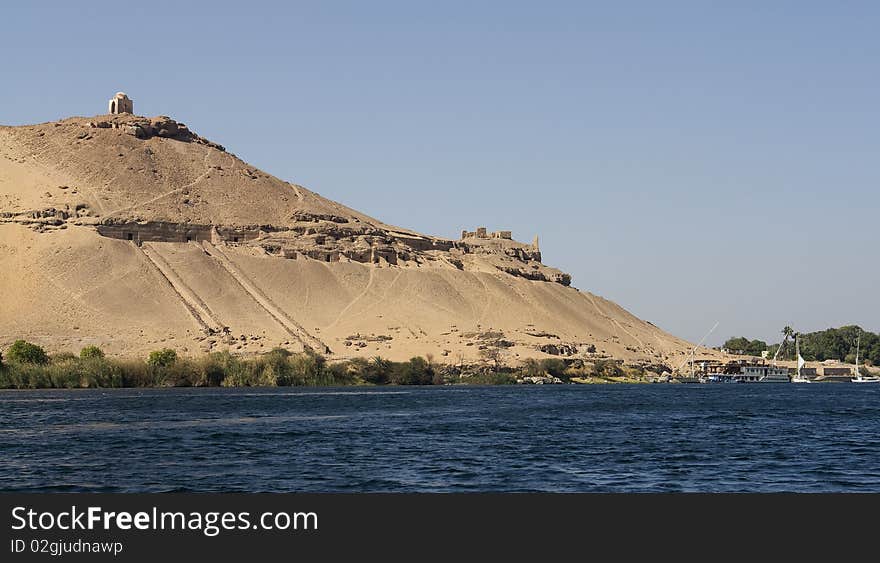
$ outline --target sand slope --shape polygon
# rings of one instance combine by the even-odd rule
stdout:
[[[90,127],[98,116],[24,127],[0,127],[0,347],[19,337],[36,341],[56,352],[94,343],[115,354],[140,355],[166,345],[186,354],[222,349],[255,354],[279,345],[295,350],[311,347],[341,357],[380,355],[397,360],[430,353],[440,362],[474,361],[495,348],[508,363],[531,357],[612,357],[635,361],[679,363],[691,345],[639,319],[612,302],[565,285],[563,275],[540,263],[538,249],[512,241],[446,241],[393,227],[257,170],[217,147],[167,138],[139,139],[119,129]],[[99,235],[98,225],[128,222],[262,227],[247,244],[226,240],[156,241],[140,243]],[[326,259],[309,257],[312,248],[327,250]]]

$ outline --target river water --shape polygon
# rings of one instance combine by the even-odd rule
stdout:
[[[841,384],[747,384],[743,385],[637,385],[331,388],[0,391],[0,491],[183,492],[476,492],[545,491],[553,492],[804,491],[880,492],[880,386]]]

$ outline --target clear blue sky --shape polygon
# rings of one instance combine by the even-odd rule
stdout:
[[[512,229],[521,241],[540,234],[546,262],[572,273],[575,285],[619,302],[634,313],[678,335],[697,341],[717,320],[721,323],[710,345],[736,334],[775,340],[784,324],[806,331],[853,323],[880,331],[879,211],[880,207],[880,2],[677,2],[375,2],[20,2],[3,6],[0,124],[20,124],[105,112],[107,99],[120,89],[130,94],[140,115],[168,114],[265,170],[392,223],[452,238],[464,228]]]

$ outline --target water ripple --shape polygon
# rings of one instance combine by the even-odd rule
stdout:
[[[843,385],[639,386],[472,387],[343,389],[228,389],[0,391],[0,491],[185,492],[335,492],[474,492],[485,491],[618,492],[741,491],[880,492],[880,389]]]

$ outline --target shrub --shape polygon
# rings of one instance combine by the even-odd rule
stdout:
[[[0,386],[16,388],[69,388],[92,387],[120,387],[123,383],[121,371],[103,359],[81,360],[70,354],[59,354],[53,358],[51,363],[44,364],[28,363],[15,363],[7,365],[0,376]]]
[[[493,372],[480,372],[472,374],[465,378],[461,378],[460,382],[470,385],[511,385],[516,383],[516,379],[515,374],[503,372]]]
[[[199,387],[214,387],[221,386],[227,374],[239,369],[239,361],[227,351],[213,353],[205,357],[200,358],[194,362],[193,366],[194,374],[194,381],[193,385]]]
[[[613,360],[599,360],[594,363],[594,372],[596,376],[606,378],[619,377],[625,374],[619,363]]]
[[[567,368],[566,364],[562,359],[550,358],[542,361],[541,366],[544,372],[552,376],[561,378],[566,377],[565,374]]]
[[[43,348],[37,345],[21,340],[16,340],[7,352],[7,356],[10,361],[28,364],[44,364],[48,363],[49,359]]]
[[[393,363],[379,356],[375,356],[366,365],[361,375],[362,380],[368,383],[378,385],[387,384],[389,381]]]
[[[163,349],[150,352],[147,363],[150,367],[157,368],[167,368],[174,364],[177,360],[177,355],[175,351],[164,347]]]
[[[53,364],[67,362],[78,359],[76,355],[70,352],[60,352],[53,354],[49,355],[49,363]]]
[[[10,388],[25,389],[50,388],[52,384],[46,373],[46,370],[43,365],[28,363],[16,363],[9,363],[4,370],[4,377],[3,386]]]
[[[349,385],[358,381],[358,375],[361,364],[352,362],[340,362],[338,363],[328,364],[325,368],[323,382],[324,384],[337,385]]]
[[[290,366],[289,379],[279,383],[281,385],[295,385],[299,386],[310,385],[320,385],[324,379],[322,377],[326,361],[324,357],[311,351],[307,351],[303,353],[292,355],[287,359]]]
[[[423,357],[414,357],[410,361],[396,364],[392,370],[390,380],[394,385],[429,385],[433,383],[434,372],[429,363]]]
[[[446,373],[445,373],[432,367],[432,371],[433,373],[431,383],[433,385],[444,385],[452,382],[456,377]]]
[[[122,387],[124,382],[124,376],[123,371],[117,363],[108,361],[103,357],[91,357],[79,360],[75,362],[78,366],[82,374],[81,385],[85,387]]]
[[[287,350],[282,348],[275,348],[258,360],[258,364],[261,368],[258,375],[257,384],[263,386],[288,386],[293,384],[293,372],[289,359],[293,354]]]
[[[151,367],[154,373],[154,377],[157,384],[168,387],[191,387],[196,385],[198,377],[193,363],[187,359],[182,358],[176,359],[167,366],[159,366]]]
[[[251,386],[255,384],[252,380],[251,369],[251,363],[243,360],[233,355],[228,351],[224,351],[212,353],[204,362],[202,366],[202,372],[205,379],[205,384],[209,385],[213,385],[215,381],[219,381],[219,385],[224,387]]]
[[[370,361],[364,358],[357,357],[338,364],[344,367],[344,377],[346,377],[357,383],[366,382],[367,373],[370,367]]]
[[[120,373],[123,387],[149,387],[157,384],[156,380],[152,371],[148,365],[142,361],[127,359],[113,360],[114,367]]]
[[[96,346],[87,346],[81,349],[80,354],[80,359],[87,359],[104,358],[105,356],[104,352]]]
[[[544,375],[545,373],[542,363],[538,360],[530,358],[523,363],[522,370],[524,376],[531,377],[539,377]]]

